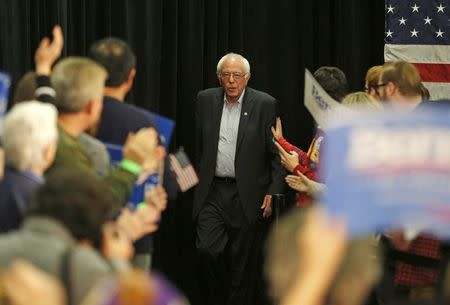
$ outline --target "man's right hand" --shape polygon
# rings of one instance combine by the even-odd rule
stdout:
[[[130,133],[125,144],[124,149],[123,158],[134,162],[142,166],[149,164],[153,164],[157,165],[161,162],[161,158],[159,153],[158,144],[157,131],[153,128],[144,128],[139,130],[136,134]]]

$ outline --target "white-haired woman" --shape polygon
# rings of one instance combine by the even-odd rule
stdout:
[[[56,148],[56,143],[58,134],[57,129],[57,109],[52,105],[34,101],[30,101],[15,105],[6,116],[3,122],[3,136],[2,141],[5,154],[5,166],[3,179],[0,183],[0,232],[4,232],[18,228],[27,205],[36,188],[44,183],[43,173],[52,163],[54,159]]]

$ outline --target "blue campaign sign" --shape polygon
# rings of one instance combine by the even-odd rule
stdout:
[[[110,159],[112,164],[116,164],[122,160],[123,156],[123,146],[119,145],[112,144],[108,143],[104,143],[110,156]]]
[[[175,122],[172,120],[158,114],[151,112],[143,110],[154,118],[157,130],[161,137],[161,141],[167,150],[170,143],[171,137],[173,133]],[[140,203],[144,201],[146,191],[156,186],[159,182],[160,178],[158,174],[153,174],[148,176],[144,181],[136,184],[132,192],[129,202],[135,206]],[[123,156],[123,146],[108,143],[104,143],[109,153],[112,164],[116,164],[122,160]]]
[[[322,173],[325,178],[328,190],[322,198],[325,207],[331,214],[343,217],[348,221],[349,231],[353,237],[389,229],[410,229],[418,231],[429,231],[443,238],[450,238],[450,113],[447,107],[407,113],[390,112],[373,114],[358,114],[357,118],[348,118],[327,131],[327,145],[324,158],[326,172]]]
[[[0,138],[3,134],[3,124],[1,123],[6,112],[8,103],[8,97],[9,89],[11,84],[11,80],[9,75],[5,73],[0,71]]]
[[[171,138],[174,129],[175,123],[173,120],[152,112],[150,112],[150,114],[155,120],[156,125],[158,132],[165,147],[167,149],[170,143]]]
[[[0,118],[1,120],[6,112],[6,111],[8,103],[8,97],[9,89],[11,84],[11,80],[9,75],[5,73],[0,71]]]

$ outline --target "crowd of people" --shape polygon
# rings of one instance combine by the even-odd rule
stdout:
[[[52,38],[43,38],[35,52],[35,70],[25,74],[16,86],[12,106],[3,120],[1,143],[5,158],[0,190],[0,304],[92,305],[109,304],[188,304],[187,300],[162,276],[151,273],[152,239],[168,201],[176,197],[178,190],[176,176],[170,167],[154,121],[148,112],[124,102],[136,75],[136,58],[128,43],[116,38],[105,38],[92,44],[88,57],[60,57],[64,43],[61,27],[55,26]],[[319,305],[396,304],[401,301],[426,303],[446,299],[444,258],[447,245],[433,236],[419,232],[389,231],[349,241],[345,220],[329,218],[317,201],[318,196],[327,191],[327,180],[322,174],[323,154],[327,139],[326,131],[319,125],[308,149],[304,150],[290,143],[284,136],[277,100],[268,94],[247,86],[251,76],[250,63],[241,54],[227,53],[218,61],[216,73],[220,86],[200,91],[197,96],[195,114],[196,168],[200,181],[195,190],[192,215],[195,226],[196,269],[204,305],[296,304]],[[399,61],[370,68],[366,75],[364,92],[349,92],[345,73],[336,67],[319,67],[313,76],[331,98],[354,111],[379,111],[386,107],[401,112],[412,112],[430,102],[430,95],[413,64]],[[146,191],[143,201],[133,207],[128,203],[134,183],[154,173],[163,173],[157,186]],[[295,191],[295,204],[273,225],[274,196]],[[112,165],[104,143],[123,145],[123,157],[119,163]]]

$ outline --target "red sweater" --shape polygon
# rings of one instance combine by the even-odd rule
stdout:
[[[324,133],[321,129],[317,129],[316,134],[311,143],[307,153],[295,146],[286,141],[283,137],[277,139],[278,143],[288,152],[295,151],[299,156],[299,164],[293,171],[294,175],[298,171],[310,179],[316,181],[320,182],[319,177],[319,172],[320,158],[322,155],[322,149],[324,141]],[[298,192],[297,195],[297,207],[303,207],[308,205],[312,202],[312,198],[304,192]]]

